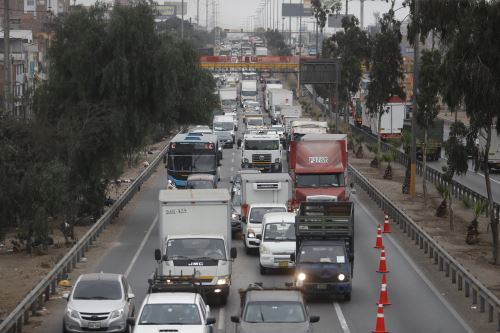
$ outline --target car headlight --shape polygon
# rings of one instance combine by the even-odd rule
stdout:
[[[259,249],[261,254],[272,254],[271,250],[265,246],[263,245],[261,245]]]
[[[79,319],[80,317],[78,311],[74,310],[70,308],[67,308],[67,312],[68,316],[72,318]]]
[[[338,274],[338,277],[337,277],[339,281],[344,281],[346,277],[343,273]]]
[[[224,285],[229,284],[229,280],[230,281],[228,277],[219,277],[217,281],[217,285]]]
[[[118,318],[122,316],[124,314],[124,310],[122,309],[118,309],[120,310],[115,310],[111,312],[110,317],[110,319]]]
[[[252,230],[248,230],[248,238],[255,238],[255,232]]]
[[[304,281],[306,278],[306,274],[301,272],[301,274],[300,272],[297,276],[297,279],[300,281]]]

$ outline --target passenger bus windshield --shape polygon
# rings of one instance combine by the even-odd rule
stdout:
[[[229,131],[233,130],[234,126],[234,123],[232,122],[215,122],[214,121],[213,126],[214,131]]]
[[[167,167],[169,171],[185,171],[201,173],[210,173],[216,170],[217,157],[214,152],[214,155],[203,155],[181,154],[169,154]]]
[[[279,140],[245,140],[245,150],[275,150],[279,149]]]
[[[296,174],[296,186],[300,188],[309,187],[341,187],[345,186],[344,173],[337,173],[335,174]]]

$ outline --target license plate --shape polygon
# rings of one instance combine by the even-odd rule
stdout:
[[[319,284],[315,287],[318,289],[323,289],[321,290],[327,289],[327,285],[325,284]]]
[[[286,261],[282,261],[280,262],[279,263],[279,267],[282,268],[288,268],[288,262]]]
[[[88,327],[90,329],[99,329],[101,327],[100,322],[89,322]]]

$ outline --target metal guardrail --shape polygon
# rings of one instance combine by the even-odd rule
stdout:
[[[474,202],[481,201],[488,201],[487,197],[484,196],[456,181],[452,179],[451,184],[451,191],[454,197],[459,200],[466,198]],[[421,161],[417,161],[417,174],[421,176],[425,174],[426,180],[435,185],[440,184],[448,186],[448,182],[444,180],[443,173],[438,170],[428,167],[424,170],[423,164]],[[388,143],[381,142],[381,148],[382,152],[395,151],[395,161],[406,167],[410,161],[410,157],[406,154]],[[365,139],[365,142],[372,144],[377,143],[377,137],[351,124],[351,132],[363,135]],[[303,91],[310,96],[314,103],[326,113],[327,109],[325,105],[316,99],[314,100],[311,86],[306,86]],[[500,203],[496,202],[493,202],[493,213],[496,220],[498,221],[500,217]],[[485,211],[487,217],[489,214],[489,210]]]
[[[22,333],[22,325],[29,323],[30,314],[35,315],[37,311],[43,307],[45,302],[49,300],[51,295],[56,294],[57,283],[68,273],[73,269],[95,241],[108,224],[115,218],[124,207],[140,189],[142,184],[147,180],[156,169],[162,160],[163,156],[166,153],[167,145],[163,149],[144,171],[132,182],[130,186],[84,235],[66,254],[54,267],[25,297],[16,307],[0,324],[0,332],[5,333]]]
[[[354,183],[364,190],[377,205],[388,214],[391,219],[398,224],[401,230],[429,257],[438,268],[440,272],[444,272],[445,277],[450,279],[451,284],[456,284],[458,290],[463,292],[464,296],[467,298],[471,297],[471,301],[473,305],[479,305],[479,310],[481,314],[486,313],[489,323],[493,322],[496,312],[497,331],[500,331],[500,300],[492,292],[470,273],[455,259],[449,254],[428,234],[419,226],[404,212],[380,191],[376,188],[356,169],[351,165],[349,165],[350,176]]]

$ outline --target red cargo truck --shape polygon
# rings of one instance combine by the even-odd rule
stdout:
[[[307,201],[349,201],[349,196],[346,191],[347,175],[347,136],[344,134],[306,134],[298,141],[292,141],[290,148],[290,168],[289,172],[294,183],[293,195],[292,199],[289,203],[289,209],[292,210],[299,208],[300,202]]]

